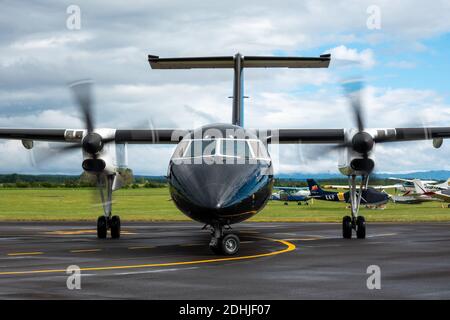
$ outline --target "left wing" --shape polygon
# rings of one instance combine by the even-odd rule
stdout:
[[[292,144],[297,144],[301,143],[310,144],[339,144],[345,142],[345,129],[270,129],[268,130],[257,130],[256,132],[259,138],[269,143]],[[177,144],[184,136],[193,130],[175,129],[116,129],[114,138],[116,143]],[[70,142],[75,142],[81,140],[83,136],[84,129],[32,129],[0,128],[0,139],[34,140],[41,141]],[[434,128],[408,128],[376,129],[374,136],[374,142],[389,142],[412,141],[450,138],[450,127],[436,127]]]
[[[260,137],[266,135],[268,143],[292,144],[305,143],[327,143],[332,144],[345,142],[345,129],[270,129],[268,130],[258,130],[258,134]],[[393,128],[366,130],[373,132],[374,143],[387,142],[416,141],[422,140],[443,139],[450,138],[450,127],[430,127],[426,128]]]

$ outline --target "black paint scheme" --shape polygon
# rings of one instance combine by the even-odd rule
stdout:
[[[272,160],[259,160],[255,163],[228,163],[224,157],[214,156],[214,163],[196,163],[175,161],[173,156],[170,162],[168,172],[168,179],[172,199],[178,208],[191,219],[207,224],[219,225],[238,223],[251,217],[263,208],[272,194],[273,180]],[[257,139],[254,135],[237,126],[225,124],[217,124],[197,129],[203,131],[211,128],[218,129],[225,135],[225,129],[233,129],[244,130],[248,138]],[[182,141],[190,139],[197,133],[193,132],[187,135]],[[202,134],[202,138],[209,138]]]

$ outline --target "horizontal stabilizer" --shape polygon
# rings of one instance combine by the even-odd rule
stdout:
[[[331,57],[329,53],[318,57],[281,57],[259,56],[244,56],[242,60],[242,67],[245,68],[327,68],[329,65]],[[160,58],[157,56],[149,55],[148,59],[152,69],[180,69],[203,68],[235,68],[234,56],[210,57],[198,57],[176,58]]]

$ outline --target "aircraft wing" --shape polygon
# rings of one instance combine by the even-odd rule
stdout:
[[[315,144],[337,144],[345,142],[345,129],[270,129],[268,130],[257,130],[256,132],[259,137],[269,143],[292,144],[306,143]],[[163,144],[178,143],[182,137],[193,130],[175,129],[117,129],[115,132],[115,142],[120,143],[134,143]],[[0,128],[0,139],[35,140],[43,141],[76,142],[80,137],[80,133],[84,129],[29,129],[7,128]],[[374,139],[375,142],[384,142],[407,141],[423,140],[443,138],[450,138],[450,127],[436,127],[434,128],[412,128],[378,129]]]
[[[391,180],[395,180],[405,182],[411,182],[414,180],[410,179],[406,179],[400,178],[390,177],[387,179]]]
[[[373,189],[380,190],[389,189],[393,189],[402,187],[401,185],[397,184],[395,185],[388,185],[384,186],[380,185],[373,186],[369,185],[368,187]],[[347,185],[326,185],[322,187],[325,189],[345,189],[343,190],[349,189],[349,186]]]
[[[307,188],[303,187],[288,187],[274,186],[273,189],[282,190],[287,190],[296,191],[303,190],[307,190]]]
[[[431,197],[434,198],[441,200],[445,202],[450,202],[450,195],[442,193],[443,192],[436,192],[431,194]]]
[[[0,139],[9,139],[31,141],[67,142],[80,142],[83,136],[85,129],[28,129],[6,128],[0,128]],[[179,142],[183,136],[189,133],[189,130],[177,129],[133,129],[127,130],[119,129],[116,130],[114,139],[116,143],[128,143],[165,144],[175,144]]]
[[[270,130],[259,130],[259,137],[264,136],[264,133],[267,132],[267,141],[271,143],[289,144],[308,143],[327,143],[331,144],[338,143],[343,143],[345,140],[345,129],[272,129]],[[445,139],[450,138],[450,127],[429,127],[425,128],[396,128],[376,129],[376,133],[374,135],[374,142],[391,142],[412,141],[438,139]]]

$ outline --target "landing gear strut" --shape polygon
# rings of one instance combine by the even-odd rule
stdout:
[[[359,188],[357,187],[356,182],[356,175],[350,175],[349,178],[349,189],[350,199],[351,217],[346,215],[343,219],[342,226],[343,238],[348,239],[352,238],[352,230],[355,230],[358,239],[364,239],[366,236],[366,224],[364,216],[358,216],[362,195],[363,189],[367,188],[369,177],[368,175],[363,175],[361,181]]]
[[[236,254],[239,250],[240,246],[240,241],[237,235],[232,233],[224,234],[223,229],[223,225],[217,225],[212,227],[211,238],[209,245],[210,248],[215,254],[232,255]]]
[[[104,215],[99,217],[97,221],[97,236],[99,239],[103,239],[107,237],[107,232],[109,228],[111,235],[112,239],[120,238],[121,226],[120,220],[119,216],[112,216],[112,194],[113,184],[115,176],[111,175],[101,176],[103,175],[97,175],[97,183],[99,187],[102,204],[104,212]],[[103,182],[106,181],[106,193],[103,187]]]

